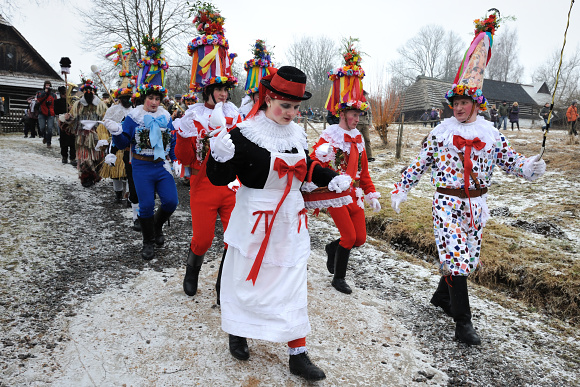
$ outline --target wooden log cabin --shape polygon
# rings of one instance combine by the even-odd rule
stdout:
[[[4,97],[5,116],[0,117],[0,132],[15,132],[22,131],[23,126],[19,123],[24,114],[24,110],[28,107],[27,98],[34,96],[36,92],[42,89],[45,80],[51,80],[54,89],[64,84],[64,80],[60,76],[30,44],[5,18],[0,15],[0,97]]]

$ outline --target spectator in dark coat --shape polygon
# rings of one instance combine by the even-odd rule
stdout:
[[[427,121],[429,120],[430,115],[428,110],[427,110],[421,115],[420,120],[423,121],[424,121],[424,127],[428,126],[427,125]]]
[[[491,122],[493,122],[494,127],[498,128],[498,111],[496,105],[492,105],[491,109],[490,110],[490,116]]]
[[[514,102],[508,113],[510,122],[511,122],[511,126],[512,132],[514,129],[514,123],[517,124],[518,131],[520,130],[519,123],[519,107],[518,102]]]
[[[48,149],[51,145],[52,133],[54,125],[54,101],[56,100],[56,96],[52,89],[51,81],[46,80],[44,84],[43,90],[38,92],[36,96],[37,101],[40,105],[40,112],[38,116],[39,132],[44,136],[43,143],[47,144]]]
[[[503,125],[503,129],[507,131],[508,110],[507,101],[504,100],[498,109],[499,117],[498,129],[502,130],[501,129],[502,123]]]
[[[548,118],[550,110],[550,102],[546,102],[544,106],[540,111],[539,115],[544,121],[544,125],[542,126],[542,130],[546,129],[548,121]]]
[[[431,128],[437,125],[437,122],[439,118],[439,115],[436,109],[433,107],[430,113]]]

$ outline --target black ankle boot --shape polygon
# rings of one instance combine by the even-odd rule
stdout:
[[[290,370],[292,374],[297,375],[302,377],[308,381],[317,381],[325,379],[326,377],[325,373],[318,367],[312,363],[308,356],[306,352],[296,355],[290,355],[289,364]]]
[[[123,198],[123,191],[115,191],[115,203],[121,203]]]
[[[198,287],[198,279],[200,270],[204,259],[204,255],[195,255],[190,248],[187,260],[186,272],[183,283],[183,288],[185,293],[189,296],[193,296],[197,293]]]
[[[155,241],[154,218],[139,218],[141,223],[143,238],[143,247],[141,253],[142,258],[145,260],[152,260],[155,256],[154,245]]]
[[[441,307],[447,316],[453,317],[451,310],[451,304],[448,285],[447,286],[446,277],[442,276],[440,279],[438,287],[432,297],[430,301],[431,304],[437,307]]]
[[[158,246],[162,246],[165,240],[163,232],[163,224],[168,221],[172,213],[166,212],[160,207],[154,215],[155,242]]]
[[[230,333],[229,338],[229,348],[230,352],[236,359],[244,361],[249,359],[250,355],[248,346],[246,338],[232,335]]]
[[[142,230],[140,220],[139,218],[138,218],[134,220],[134,224],[133,224],[132,228],[134,231],[141,232]]]
[[[345,279],[348,262],[350,253],[350,249],[347,249],[337,244],[334,266],[334,276],[331,284],[334,288],[340,292],[347,294],[351,294],[352,290],[346,282]]]
[[[456,324],[455,339],[468,345],[480,345],[481,341],[472,324],[468,293],[467,288],[467,276],[452,276],[449,284],[451,303],[451,310]]]
[[[325,250],[327,254],[327,261],[326,265],[329,272],[329,273],[334,274],[334,264],[336,252],[337,247],[340,241],[340,239],[338,239],[330,243],[325,246]]]
[[[223,255],[220,264],[218,272],[218,275],[215,286],[217,296],[217,300],[216,301],[217,305],[220,305],[221,280],[222,272],[225,259],[227,253],[227,249],[224,249]]]

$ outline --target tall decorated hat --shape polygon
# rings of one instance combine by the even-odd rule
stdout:
[[[479,104],[479,109],[483,111],[487,110],[487,100],[484,96],[482,91],[484,76],[484,72],[491,57],[491,50],[493,43],[493,36],[499,27],[500,15],[497,9],[492,8],[487,12],[494,11],[490,15],[483,19],[478,19],[474,20],[475,26],[475,37],[466,52],[453,82],[452,89],[447,92],[445,96],[451,108],[453,97],[461,95],[470,97]]]
[[[80,87],[79,88],[80,91],[83,92],[92,88],[93,92],[97,92],[98,90],[97,86],[94,83],[91,79],[87,79],[83,77],[82,77],[81,81],[82,83]]]
[[[142,40],[142,44],[145,49],[145,54],[137,63],[139,70],[136,81],[136,90],[135,97],[145,96],[149,92],[154,91],[159,93],[164,97],[168,94],[165,85],[165,73],[169,66],[167,61],[162,55],[163,50],[159,38],[153,38],[146,34]]]
[[[132,54],[136,53],[136,49],[134,46],[124,51],[121,44],[117,44],[113,46],[113,50],[106,54],[105,57],[112,59],[115,66],[120,66],[119,76],[121,79],[120,87],[112,91],[112,97],[116,99],[122,96],[132,96],[135,83],[133,79],[133,75],[129,69],[129,61]]]
[[[196,103],[198,102],[198,98],[194,92],[192,91],[191,91],[181,97],[183,102],[188,101],[193,101],[191,102]]]
[[[326,105],[326,109],[334,115],[338,116],[341,111],[352,109],[363,111],[367,110],[369,106],[363,93],[363,87],[362,80],[365,75],[364,70],[360,66],[361,56],[354,45],[359,39],[348,38],[345,42],[345,47],[342,54],[345,62],[343,66],[328,72],[328,77],[333,83],[330,90]]]
[[[252,51],[254,58],[251,59],[245,62],[244,67],[247,73],[247,78],[245,86],[246,95],[250,95],[258,92],[260,80],[264,77],[270,75],[273,65],[271,61],[271,56],[267,49],[263,40],[258,39],[254,45]]]
[[[201,3],[201,6],[192,8],[191,11],[196,14],[193,20],[200,35],[194,38],[188,45],[188,53],[192,58],[192,66],[189,90],[200,91],[205,87],[214,84],[224,84],[230,87],[237,86],[238,79],[232,75],[232,63],[237,54],[228,54],[229,45],[228,41],[224,36],[224,30],[223,25],[225,20],[211,3]]]

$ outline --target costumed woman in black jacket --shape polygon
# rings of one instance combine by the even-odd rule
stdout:
[[[242,185],[236,193],[236,203],[223,239],[228,245],[221,281],[222,329],[229,333],[230,352],[238,360],[248,360],[249,354],[246,338],[259,339],[277,342],[288,342],[290,371],[308,380],[320,380],[325,378],[324,372],[309,360],[304,337],[311,331],[307,310],[307,261],[310,254],[310,239],[306,223],[307,217],[300,187],[312,162],[308,157],[308,146],[305,131],[293,121],[302,101],[310,98],[312,94],[305,92],[306,76],[300,69],[284,65],[277,72],[261,79],[259,90],[259,100],[243,122],[229,133],[224,130],[210,140],[211,156],[208,160],[207,175],[213,184],[226,185],[237,176]],[[350,176],[338,176],[336,172],[317,165],[311,170],[313,183],[340,192],[350,187]]]

